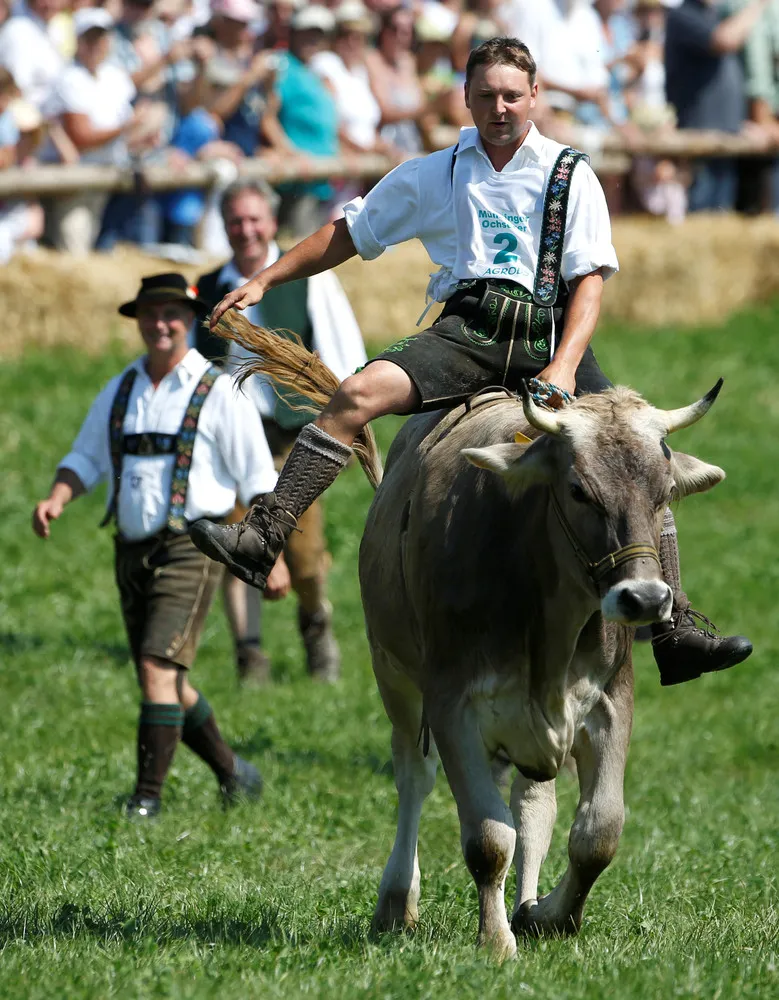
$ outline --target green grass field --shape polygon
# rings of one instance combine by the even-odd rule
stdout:
[[[112,579],[110,536],[97,530],[103,498],[90,496],[66,511],[47,545],[32,536],[29,518],[96,391],[124,361],[119,352],[91,360],[73,353],[29,354],[0,368],[0,447],[3,481],[0,502],[0,654],[2,661],[2,723],[0,727],[0,998],[209,997],[458,998],[779,997],[778,839],[779,653],[777,634],[779,519],[777,456],[779,305],[755,308],[718,328],[685,332],[608,329],[599,334],[597,349],[604,369],[663,407],[687,404],[725,375],[725,391],[707,419],[672,439],[674,445],[724,466],[730,477],[712,493],[685,501],[678,512],[686,586],[697,606],[725,628],[750,633],[757,651],[742,668],[663,691],[647,648],[637,650],[636,720],[627,776],[627,820],[618,857],[593,890],[579,939],[521,943],[517,961],[498,968],[474,948],[477,912],[474,888],[461,858],[455,809],[443,775],[426,807],[421,831],[422,919],[417,935],[370,939],[369,924],[380,875],[394,836],[395,794],[389,762],[389,730],[371,674],[356,581],[357,548],[371,490],[354,467],[336,484],[328,500],[328,533],[335,560],[332,582],[345,677],[333,690],[314,686],[305,678],[290,600],[265,614],[275,683],[265,690],[238,692],[221,606],[212,612],[193,679],[209,696],[228,740],[261,768],[267,784],[263,802],[222,814],[211,775],[181,747],[166,788],[164,816],[152,827],[127,825],[120,808],[133,783],[136,695]],[[559,781],[560,820],[541,884],[547,890],[563,871],[567,830],[577,794],[566,776]],[[385,451],[396,422],[378,428]]]

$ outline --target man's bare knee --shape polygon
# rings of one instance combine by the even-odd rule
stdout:
[[[360,421],[362,426],[377,417],[390,413],[405,412],[412,407],[418,397],[414,386],[408,374],[397,366],[388,362],[378,361],[369,365],[362,371],[345,379],[332,401],[342,412],[347,413],[356,421]]]
[[[160,702],[178,702],[177,681],[177,666],[170,661],[154,656],[143,656],[140,661],[138,673],[138,680],[145,700]]]

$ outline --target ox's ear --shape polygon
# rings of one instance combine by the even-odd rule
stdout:
[[[481,448],[471,448],[463,449],[461,453],[472,464],[480,468],[503,475],[508,471],[515,462],[519,460],[526,450],[526,446],[515,443],[502,443]]]
[[[504,443],[481,448],[462,449],[462,453],[467,460],[478,467],[498,474],[504,479],[512,492],[519,492],[535,484],[548,481],[553,472],[553,464],[550,450],[545,446],[547,442],[542,438],[530,447],[526,444]]]
[[[678,452],[672,452],[671,462],[675,485],[673,499],[678,500],[695,493],[699,493],[707,491],[715,486],[725,478],[725,471],[718,467],[704,462],[692,456]]]

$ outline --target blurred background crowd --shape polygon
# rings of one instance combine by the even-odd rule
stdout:
[[[511,34],[527,42],[539,65],[540,95],[534,119],[542,131],[591,151],[616,130],[627,148],[646,134],[698,128],[747,135],[766,155],[739,160],[723,157],[685,161],[635,156],[631,178],[603,178],[614,211],[638,209],[679,222],[689,210],[775,211],[779,206],[779,175],[771,150],[779,144],[779,0],[402,0],[337,0],[312,4],[302,0],[93,0],[0,0],[0,169],[39,164],[113,165],[132,169],[138,182],[130,193],[72,192],[38,201],[0,199],[0,261],[37,242],[76,254],[110,249],[119,241],[150,247],[225,249],[215,195],[191,188],[156,194],[144,186],[143,169],[157,164],[174,173],[193,160],[217,162],[227,185],[245,158],[305,166],[310,157],[379,153],[394,162],[441,145],[442,127],[470,124],[462,93],[467,54],[474,45],[497,34]],[[280,225],[293,235],[303,235],[338,213],[341,205],[364,187],[364,181],[298,181],[280,185]]]

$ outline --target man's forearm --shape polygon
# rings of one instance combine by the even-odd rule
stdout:
[[[260,280],[265,291],[287,282],[312,276],[335,267],[357,254],[344,218],[332,223],[328,223],[285,254],[275,263],[254,277]]]
[[[744,44],[760,18],[767,8],[769,0],[754,0],[736,13],[726,18],[718,24],[711,36],[711,46],[713,51],[718,54],[737,52]]]
[[[76,473],[67,467],[61,467],[57,470],[50,494],[50,499],[58,501],[63,507],[79,496],[87,492],[86,487]]]
[[[594,334],[600,311],[603,287],[603,278],[600,270],[578,279],[574,282],[565,316],[562,336],[552,361],[573,373],[577,369],[582,357]]]

